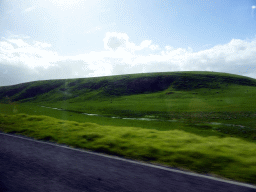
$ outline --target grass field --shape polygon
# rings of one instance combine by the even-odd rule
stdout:
[[[206,72],[179,72],[174,73],[164,73],[142,74],[82,79],[57,80],[34,82],[6,87],[0,87],[0,131],[24,134],[39,139],[49,140],[73,146],[155,163],[216,175],[237,180],[256,184],[256,156],[254,152],[256,145],[256,80],[240,76],[229,74]]]

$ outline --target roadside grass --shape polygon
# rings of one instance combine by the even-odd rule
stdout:
[[[66,121],[46,116],[42,116],[22,114],[10,115],[4,114],[0,114],[0,131],[11,133],[21,134],[38,139],[56,142],[72,146],[124,157],[134,159],[180,168],[206,174],[213,174],[232,179],[249,183],[256,184],[256,144],[251,142],[236,138],[212,136],[205,137],[181,130],[174,130],[162,131],[150,129],[144,129],[136,127],[103,126],[93,123],[81,123],[73,121]]]

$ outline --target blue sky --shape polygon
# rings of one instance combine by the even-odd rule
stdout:
[[[51,79],[75,78],[114,75],[132,73],[161,72],[166,71],[214,71],[232,73],[256,78],[256,0],[227,0],[223,1],[217,0],[181,0],[177,1],[163,0],[72,0],[40,0],[36,1],[2,0],[0,4],[0,85],[8,85],[37,80]]]

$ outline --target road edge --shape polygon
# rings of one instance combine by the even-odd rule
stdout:
[[[148,163],[138,161],[124,158],[119,157],[101,153],[93,152],[95,151],[90,151],[86,149],[74,148],[73,147],[60,144],[46,141],[41,140],[37,140],[33,138],[22,135],[18,135],[14,134],[6,133],[0,131],[0,135],[3,135],[31,141],[40,143],[45,144],[51,145],[57,147],[66,148],[64,149],[74,150],[79,152],[86,153],[112,159],[118,160],[131,163],[145,166],[153,168],[159,169],[176,173],[178,173],[192,176],[204,178],[217,181],[240,186],[247,187],[252,189],[256,189],[256,186],[254,185],[226,179],[223,179],[211,176],[199,174],[200,173],[195,173],[176,169]]]

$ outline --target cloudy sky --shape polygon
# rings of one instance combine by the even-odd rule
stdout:
[[[137,73],[173,71],[211,71],[232,73],[256,78],[256,0],[132,0],[28,0],[24,1],[16,0],[0,0],[0,86],[8,85],[37,80],[90,77]]]

